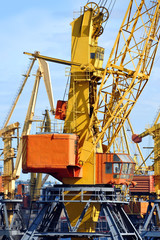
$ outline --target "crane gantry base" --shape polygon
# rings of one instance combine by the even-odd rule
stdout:
[[[16,239],[13,237],[21,237],[26,230],[23,214],[21,213],[21,209],[22,199],[11,199],[13,200],[7,199],[3,199],[3,197],[0,201],[0,239],[7,240],[11,240]],[[13,214],[12,220],[10,224],[8,220],[8,216],[10,213],[11,211]],[[12,205],[12,209],[7,209],[7,205],[9,204]]]
[[[142,238],[146,239],[147,240],[154,238],[155,239],[159,239],[160,233],[160,200],[158,199],[154,200],[148,200],[148,206],[147,211],[145,216],[143,228],[142,227],[141,234]]]
[[[130,239],[136,239],[140,240],[142,239],[137,231],[122,208],[122,204],[127,204],[119,193],[116,193],[115,189],[110,185],[55,185],[54,187],[50,187],[43,189],[42,200],[37,202],[40,204],[41,208],[37,216],[33,221],[26,232],[21,239],[24,240],[43,238],[48,237],[58,239],[59,237],[64,238],[70,237],[79,238],[81,237],[86,238],[109,237],[109,239],[117,240]],[[101,207],[99,221],[94,223],[95,225],[95,231],[88,231],[88,227],[86,228],[86,232],[82,231],[81,224],[84,219],[88,209],[92,205],[96,204],[99,203]],[[73,212],[76,211],[75,204],[81,203],[85,205],[81,214],[77,220],[75,225],[71,224],[67,211],[66,204],[74,204]],[[101,223],[102,215],[104,220],[102,226]]]

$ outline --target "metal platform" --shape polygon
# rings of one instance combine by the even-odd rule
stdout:
[[[2,239],[20,239],[25,240],[68,238],[93,238],[91,239],[103,238],[115,240],[122,240],[133,239],[140,240],[142,239],[124,211],[122,207],[123,204],[129,204],[120,193],[120,191],[116,190],[110,185],[56,185],[53,187],[48,187],[42,190],[41,200],[31,203],[39,206],[37,213],[33,208],[34,214],[30,211],[26,212],[21,212],[21,204],[22,200],[1,200],[0,203],[1,223],[0,236],[3,236]],[[69,217],[66,206],[68,204],[74,205],[73,212],[78,203],[83,205],[82,210],[75,224],[73,225]],[[85,222],[85,217],[89,208],[97,204],[98,203],[100,207],[100,213],[97,221]],[[8,213],[7,204],[11,204],[16,207],[13,210],[13,219],[10,225],[8,221]],[[23,221],[26,216],[27,221]],[[84,230],[85,223],[87,228]],[[83,221],[83,230],[81,227]]]
[[[11,200],[5,199],[1,199],[0,202],[0,235],[2,238],[3,239],[7,239],[12,240],[14,236],[22,236],[25,230],[24,223],[22,215],[20,211],[20,205],[22,204],[22,200],[20,199],[15,199]],[[13,213],[13,217],[11,222],[9,225],[8,215],[8,211],[12,211]],[[13,209],[7,210],[7,206],[8,204],[12,204],[12,208]]]
[[[56,185],[56,186],[44,189],[43,192],[41,201],[38,201],[41,207],[41,209],[36,217],[26,232],[21,239],[23,240],[36,239],[41,238],[39,239],[51,238],[58,239],[59,237],[63,238],[74,237],[79,238],[83,237],[88,238],[106,238],[116,240],[136,239],[141,240],[140,236],[121,206],[123,204],[127,204],[127,202],[123,199],[119,193],[116,193],[114,188],[108,185]],[[105,219],[105,226],[101,227],[99,221],[95,223],[95,231],[93,232],[85,231],[87,232],[81,231],[80,227],[86,213],[91,204],[94,204],[98,202],[101,207],[101,213]],[[72,226],[65,205],[67,202],[71,204],[84,203],[84,207],[79,218],[74,226]],[[65,222],[62,223],[61,217],[62,211],[65,217]],[[62,227],[64,223],[66,227]]]

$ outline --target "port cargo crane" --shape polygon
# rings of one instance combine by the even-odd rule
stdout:
[[[154,157],[152,158],[154,161],[152,166],[150,166],[151,171],[154,171],[154,180],[155,192],[155,196],[151,198],[149,198],[148,202],[148,206],[143,227],[143,236],[147,238],[148,236],[149,238],[149,234],[152,235],[154,230],[154,235],[154,236],[158,238],[160,233],[159,229],[160,215],[160,207],[159,209],[160,203],[160,154],[160,122],[159,124],[160,111],[157,115],[153,124],[150,128],[148,128],[143,132],[140,134],[133,134],[132,136],[132,140],[136,143],[140,143],[144,137],[148,136],[148,135],[152,136],[154,141],[154,145],[153,150],[152,150],[150,155],[154,153]],[[156,229],[158,230],[156,232],[155,229]],[[154,219],[155,217],[156,215],[156,219]]]
[[[69,95],[64,127],[64,133],[76,133],[79,137],[79,158],[78,162],[75,166],[83,169],[83,178],[77,179],[77,177],[65,178],[58,173],[63,183],[96,183],[96,176],[94,160],[94,152],[105,153],[109,152],[114,140],[134,106],[149,79],[154,61],[159,41],[159,1],[145,3],[145,1],[141,1],[139,5],[135,1],[130,1],[129,5],[112,50],[105,69],[102,68],[103,61],[104,49],[98,46],[97,40],[101,31],[97,36],[97,29],[101,29],[103,22],[103,11],[99,11],[96,3],[88,3],[84,10],[84,14],[72,22],[72,30],[71,63],[71,77]],[[47,57],[30,54],[35,57],[47,59]],[[88,166],[90,170],[90,174],[88,174]],[[49,61],[56,61],[50,58]],[[76,171],[73,166],[73,172]]]
[[[134,1],[131,0],[128,7],[105,69],[102,68],[103,61],[104,49],[98,46],[98,38],[102,31],[102,27],[103,21],[107,19],[103,13],[103,8],[99,7],[96,3],[90,2],[84,7],[84,13],[78,18],[71,23],[72,29],[71,60],[71,74],[69,94],[66,113],[65,114],[66,103],[62,102],[58,107],[57,113],[60,119],[65,119],[64,128],[65,135],[60,137],[71,138],[67,142],[72,141],[72,162],[69,156],[64,161],[51,157],[51,150],[49,150],[48,158],[45,162],[45,166],[39,162],[39,158],[45,158],[42,152],[37,157],[38,148],[34,153],[32,159],[31,146],[35,146],[36,141],[41,142],[41,150],[46,153],[47,149],[42,149],[46,142],[42,136],[24,136],[24,145],[28,145],[28,152],[23,155],[23,170],[36,172],[41,171],[49,173],[66,184],[72,184],[76,189],[76,186],[93,184],[96,190],[96,184],[124,184],[126,180],[131,181],[133,174],[133,169],[134,163],[128,155],[122,154],[110,154],[111,147],[117,135],[138,99],[149,79],[154,61],[159,41],[159,1]],[[76,230],[81,228],[84,231],[86,223],[95,223],[98,219],[101,204],[97,203],[86,207],[85,213],[81,214],[82,210],[82,205],[85,209],[85,204],[79,203],[73,213],[73,203],[64,203],[71,224],[70,229],[75,226]],[[54,148],[60,150],[56,144],[59,136],[55,134],[51,138]],[[78,195],[72,198],[69,193],[73,193],[69,187],[68,194],[69,201],[81,197]],[[87,230],[89,232],[95,232],[95,226],[91,225]],[[30,55],[47,60],[46,56]],[[48,58],[49,61],[55,61],[54,59]],[[77,153],[77,141],[78,143],[78,156]],[[76,147],[73,147],[73,141]],[[47,137],[49,142],[50,136]],[[49,164],[53,161],[53,165]],[[81,224],[77,222],[81,220]],[[65,151],[65,144],[63,150]],[[82,215],[84,218],[82,222]]]
[[[132,137],[133,142],[138,143],[142,142],[142,139],[147,136],[149,135],[153,137],[154,143],[154,147],[150,155],[153,153],[154,153],[154,161],[153,166],[150,167],[152,172],[153,170],[154,172],[154,177],[155,187],[156,195],[159,200],[160,196],[160,180],[159,182],[160,177],[159,160],[160,138],[159,134],[160,132],[160,125],[159,120],[160,116],[160,112],[159,111],[156,117],[154,122],[151,127],[146,129],[145,131],[140,134],[133,134]]]
[[[22,136],[30,133],[34,115],[37,97],[39,85],[41,77],[43,77],[45,84],[50,104],[52,110],[50,111],[54,112],[54,107],[53,96],[48,65],[44,60],[39,60],[39,68],[37,71],[33,88],[31,96],[29,103],[28,109],[23,127],[22,133],[20,139],[19,128],[19,122],[14,123],[9,125],[10,118],[11,118],[17,103],[23,91],[25,85],[29,77],[34,64],[37,58],[32,58],[31,63],[17,94],[10,111],[5,121],[4,126],[0,131],[0,136],[2,137],[4,144],[3,153],[4,169],[2,177],[3,187],[1,190],[1,194],[4,194],[4,201],[6,201],[6,207],[8,218],[6,221],[10,224],[12,223],[14,208],[14,204],[19,202],[19,200],[15,200],[15,182],[17,178],[19,178],[21,172],[22,150]],[[30,187],[31,197],[34,197],[34,194],[38,195],[41,184],[42,174],[31,173],[31,185]],[[13,140],[15,137],[17,140],[17,146],[14,147]],[[39,181],[35,182],[35,178],[39,178]],[[16,162],[14,165],[14,159],[16,155]],[[33,195],[33,189],[34,189],[36,185],[36,188]],[[17,148],[17,155],[15,149],[15,148]],[[4,210],[2,206],[2,213]]]
[[[33,172],[44,172],[49,173],[59,179],[65,184],[70,184],[75,187],[73,192],[95,192],[97,182],[100,184],[112,183],[117,184],[126,182],[125,177],[130,182],[132,178],[134,163],[132,159],[127,155],[110,154],[111,147],[114,140],[125,121],[138,99],[149,78],[154,61],[159,41],[159,1],[153,1],[146,3],[142,0],[137,5],[137,1],[130,0],[127,10],[119,32],[105,69],[102,68],[103,61],[104,49],[98,46],[98,38],[103,32],[102,24],[108,19],[108,11],[103,7],[99,7],[96,3],[90,2],[85,6],[83,14],[72,22],[72,47],[71,62],[66,63],[71,65],[71,73],[70,88],[64,127],[64,131],[65,135],[61,136],[54,134],[48,136],[48,141],[52,140],[57,148],[58,137],[68,136],[67,142],[71,142],[71,153],[72,159],[71,163],[69,157],[63,166],[53,158],[53,165],[46,161],[44,166],[39,160],[38,155],[33,154],[28,155],[23,151],[23,170]],[[96,203],[87,197],[84,201],[81,195],[73,196],[79,200],[79,203],[74,214],[72,204],[73,199],[69,193],[72,193],[71,187],[62,194],[66,195],[68,190],[68,199],[69,203],[64,204],[70,218],[69,228],[73,233],[81,227],[83,232],[85,228],[90,233],[95,232],[95,223],[98,219],[101,204],[108,199],[101,193],[101,188],[96,188],[100,198]],[[27,150],[29,154],[29,147],[40,139],[42,144],[41,147],[45,147],[42,135],[33,136],[27,135],[23,137],[23,149]],[[112,230],[123,239],[123,234],[116,228],[117,222]],[[38,54],[32,54],[35,58],[48,60],[47,58]],[[110,214],[108,206],[105,211],[106,217]],[[59,111],[59,116],[64,111],[62,106]],[[94,189],[87,187],[89,184],[94,184]],[[123,212],[119,210],[126,220],[127,219]],[[79,146],[77,158],[77,140]],[[52,58],[48,58],[51,62],[56,60]],[[83,206],[86,209],[80,214]],[[84,205],[87,199],[89,205]],[[109,222],[111,229],[113,223]],[[43,224],[40,229],[44,231]],[[47,157],[55,157],[50,154]],[[20,166],[20,160],[16,163]],[[85,227],[89,222],[92,224]],[[102,190],[107,194],[105,188]],[[61,203],[58,209],[60,212]],[[41,153],[36,150],[36,154]],[[58,191],[53,190],[53,194]],[[132,226],[132,231],[136,230]],[[145,34],[141,37],[142,32]],[[117,167],[120,169],[116,172]],[[139,235],[137,234],[138,239],[140,239]],[[111,214],[109,220],[111,220]]]
[[[143,19],[146,13],[142,13],[142,7],[146,4],[142,1],[134,18],[127,20],[127,17],[130,17],[130,11],[133,3],[132,0],[126,13],[126,18],[123,22],[118,35],[107,64],[95,104],[94,105],[94,110],[90,121],[89,128],[82,150],[81,158],[87,154],[90,155],[90,150],[94,147],[86,147],[90,145],[90,139],[97,144],[101,139],[103,143],[108,143],[105,147],[105,152],[109,151],[117,133],[123,124],[136,102],[139,96],[146,84],[150,75],[159,39],[156,29],[158,29],[159,11],[157,6],[157,13],[153,14],[152,19],[150,13],[148,12],[149,22],[145,22]],[[138,31],[143,31],[144,28],[145,32],[148,29],[146,33],[147,36],[139,39],[135,37],[138,36]],[[138,28],[138,18],[142,22]],[[97,132],[93,130],[94,126],[98,128]],[[156,2],[154,2],[152,7],[155,7]],[[123,43],[122,48],[120,48],[122,40]],[[112,79],[110,85],[110,78]],[[112,135],[110,133],[112,128]],[[134,53],[134,57],[131,55]]]

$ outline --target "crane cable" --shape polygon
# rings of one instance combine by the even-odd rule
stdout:
[[[105,6],[103,4],[105,0],[100,0],[98,4],[98,5]],[[101,1],[102,1],[102,2],[101,3]]]
[[[116,2],[116,0],[111,0],[108,7],[109,14],[110,16],[112,12],[115,4]],[[98,4],[99,5],[100,5],[104,8],[106,5],[108,1],[109,0],[100,0]],[[104,30],[106,26],[106,25],[108,21],[107,20],[103,28]],[[102,11],[103,13],[103,10]]]
[[[112,12],[115,4],[116,2],[116,0],[113,0],[114,1],[110,11],[109,14],[110,16]],[[103,26],[104,30],[106,26],[108,21],[106,21],[104,27]],[[113,1],[111,0],[110,4],[108,8],[108,11],[111,5],[111,2]]]
[[[107,4],[108,0],[106,0],[103,6],[104,8],[106,4]]]
[[[115,4],[116,2],[116,0],[111,0],[109,4],[108,11],[109,11],[109,15],[111,15],[112,12]],[[100,6],[104,8],[106,5],[108,1],[109,0],[99,0],[98,5],[99,6]],[[103,28],[104,30],[106,26],[106,25],[108,21],[107,20]],[[88,0],[87,3],[87,5],[90,1],[91,0]],[[110,12],[109,10],[110,8]],[[103,13],[103,10],[102,11]]]
[[[106,3],[107,5],[108,0],[99,0],[98,5],[98,6],[105,7]],[[91,0],[88,0],[87,3],[87,5],[90,1]],[[115,0],[111,0],[110,4],[108,5],[111,5],[111,2]]]

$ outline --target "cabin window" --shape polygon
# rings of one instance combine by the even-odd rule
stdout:
[[[99,52],[97,52],[96,55],[96,59],[103,60],[104,56],[105,55]]]
[[[130,175],[121,175],[121,179],[129,179]]]
[[[134,165],[132,164],[130,164],[129,169],[129,174],[133,174],[134,170]]]
[[[119,163],[114,163],[113,166],[113,173],[120,173],[121,168],[121,164]]]
[[[113,161],[115,162],[120,161],[120,157],[119,159],[118,155],[114,154],[113,157]]]
[[[99,53],[100,52],[96,53],[96,58],[99,59]]]
[[[99,56],[99,60],[103,60],[104,56],[104,54],[100,53]]]
[[[131,164],[127,163],[123,163],[122,170],[122,174],[129,174],[129,165]]]
[[[118,154],[120,159],[122,160],[120,161],[127,162],[125,163],[130,162],[131,162],[131,161],[128,155],[120,154]]]
[[[112,174],[112,163],[106,162],[106,165],[105,172],[108,173]]]
[[[91,59],[95,59],[95,53],[91,53],[90,56]]]
[[[114,173],[113,178],[115,178],[119,179],[120,177],[120,175],[119,174],[115,174]]]

